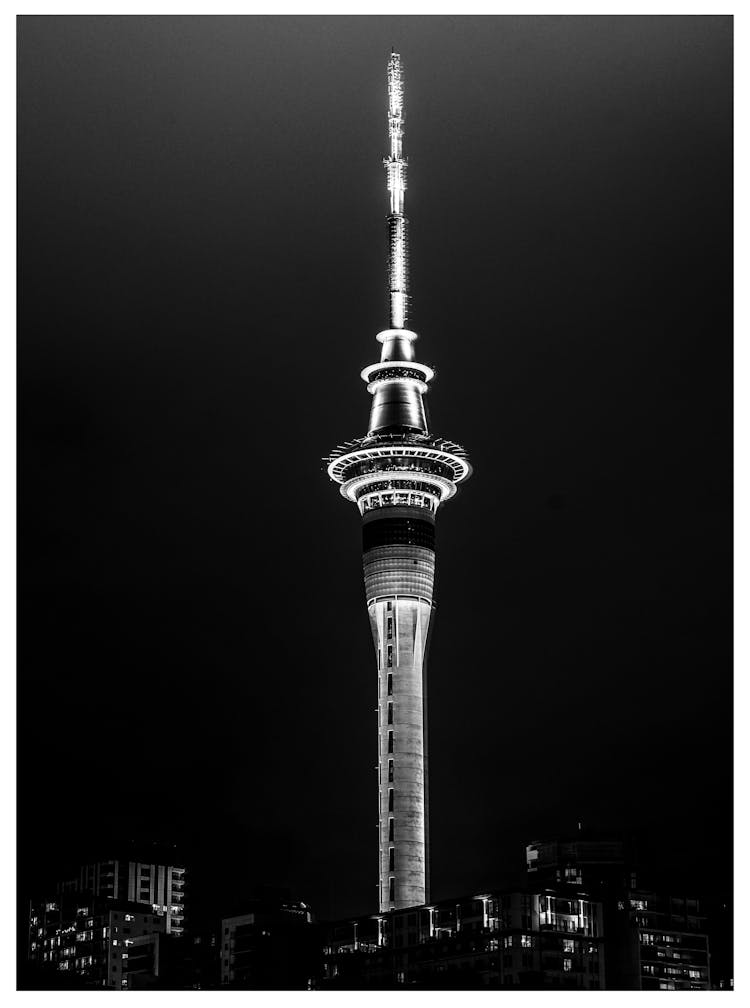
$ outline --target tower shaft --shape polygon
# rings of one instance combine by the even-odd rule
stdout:
[[[426,651],[431,618],[435,564],[434,523],[424,519],[417,508],[392,508],[386,519],[379,515],[367,514],[363,525],[364,573],[368,611],[377,660],[378,682],[379,865],[380,910],[425,904],[429,897],[427,826]],[[418,539],[421,544],[398,539]]]

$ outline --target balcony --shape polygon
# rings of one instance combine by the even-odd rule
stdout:
[[[572,921],[564,920],[560,920],[547,923],[540,923],[539,930],[546,932],[555,931],[568,934],[568,933],[584,935],[591,935],[591,927],[579,926]]]

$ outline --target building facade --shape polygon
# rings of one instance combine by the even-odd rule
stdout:
[[[603,906],[608,988],[634,990],[708,990],[711,986],[709,940],[706,917],[696,896],[671,895],[663,890],[641,887],[636,870],[634,854],[629,845],[618,839],[592,837],[581,834],[566,839],[535,842],[526,846],[527,869],[530,879],[556,887],[562,894],[572,887],[584,886]]]
[[[311,911],[305,903],[293,901],[278,903],[257,900],[246,913],[222,919],[220,932],[221,978],[221,989],[275,989],[304,990],[313,988],[321,971],[320,936]]]
[[[690,896],[665,894],[642,888],[634,889],[629,888],[616,899],[605,901],[605,925],[607,934],[608,958],[611,964],[611,989],[644,990],[711,990],[709,937],[706,931],[706,917],[702,914],[699,899]]]
[[[57,889],[58,894],[90,893],[94,896],[114,899],[149,906],[152,912],[164,918],[166,934],[180,935],[184,933],[186,916],[185,901],[186,871],[184,867],[174,865],[127,860],[113,859],[82,865],[76,876],[58,884]]]
[[[83,864],[74,874],[53,886],[54,894],[30,902],[27,964],[38,980],[56,970],[66,982],[115,989],[131,989],[163,985],[172,967],[181,957],[179,946],[186,922],[185,900],[186,870],[181,866],[132,860],[111,859]]]
[[[325,928],[323,988],[356,989],[396,989],[402,987],[434,989],[605,989],[602,904],[581,891],[559,895],[553,890],[493,892],[334,923]]]
[[[151,986],[160,977],[160,954],[166,934],[166,916],[158,914],[140,904],[89,894],[65,893],[52,900],[31,904],[29,920],[29,962],[40,974],[54,970],[66,974],[66,978],[75,973],[84,986],[122,990]]]
[[[406,161],[403,155],[403,87],[400,55],[392,53],[388,66],[388,115],[390,151],[385,163],[389,200],[388,228],[389,327],[376,336],[381,346],[380,361],[363,369],[361,376],[373,398],[367,435],[337,447],[327,459],[329,476],[340,485],[341,495],[358,506],[362,519],[365,593],[376,657],[378,726],[379,908],[386,911],[424,904],[429,897],[428,802],[428,763],[426,733],[426,653],[434,606],[435,520],[439,505],[454,495],[458,485],[472,472],[462,447],[430,433],[423,400],[434,371],[416,360],[416,333],[407,327],[409,296],[407,220],[405,216]]]

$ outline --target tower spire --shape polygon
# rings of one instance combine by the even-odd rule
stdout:
[[[389,317],[391,329],[405,329],[408,312],[408,251],[407,220],[405,216],[405,199],[407,162],[402,153],[403,135],[403,85],[400,54],[392,51],[388,65],[388,95],[389,99],[388,118],[390,149],[389,157],[384,160],[387,176],[387,188],[390,195],[390,211],[388,217],[389,249],[388,273],[389,283]]]
[[[387,75],[388,93],[388,122],[390,153],[384,160],[390,204],[387,218],[388,242],[389,328],[376,336],[382,346],[380,363],[364,370],[361,374],[373,396],[369,428],[370,434],[404,431],[427,434],[428,426],[423,397],[433,373],[428,366],[415,363],[413,346],[418,334],[406,328],[409,302],[408,251],[408,222],[405,215],[406,159],[403,154],[403,121],[404,90],[400,54],[392,50],[388,63]]]

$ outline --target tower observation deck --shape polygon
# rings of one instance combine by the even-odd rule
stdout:
[[[378,702],[379,909],[385,911],[423,904],[429,900],[426,714],[426,650],[434,604],[435,522],[438,507],[456,494],[458,484],[470,477],[471,468],[462,447],[430,433],[423,400],[434,374],[432,368],[415,360],[416,332],[406,328],[409,308],[407,219],[405,215],[406,161],[403,155],[403,85],[400,55],[394,52],[388,62],[388,117],[390,153],[384,160],[390,204],[387,220],[388,244],[389,327],[375,337],[381,345],[380,360],[360,373],[372,398],[368,431],[364,437],[340,445],[325,459],[328,473],[346,499],[356,504],[362,517],[365,595],[376,653]]]

